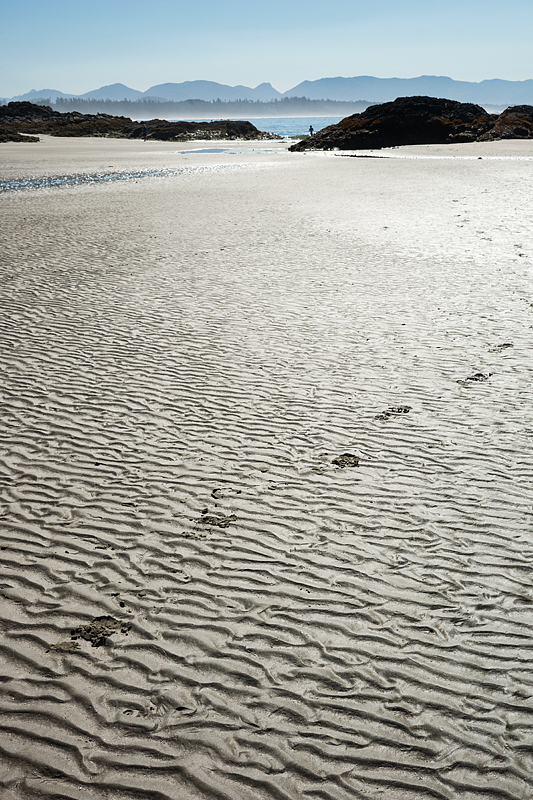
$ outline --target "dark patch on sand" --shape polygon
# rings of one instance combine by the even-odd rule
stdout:
[[[409,406],[406,405],[402,406],[389,407],[386,411],[382,412],[374,417],[374,419],[379,420],[386,420],[394,416],[406,414],[413,408]]]
[[[79,652],[79,643],[76,641],[71,641],[67,640],[67,641],[58,642],[50,647],[49,650],[61,653],[70,653]]]
[[[70,636],[74,640],[81,638],[92,643],[92,647],[98,647],[104,645],[107,637],[115,633],[119,632],[127,634],[131,628],[131,624],[117,620],[110,616],[105,615],[94,618],[89,624],[73,629]]]
[[[202,512],[202,516],[197,520],[197,524],[203,525],[214,526],[222,528],[227,528],[232,522],[236,521],[237,518],[234,514],[226,516],[219,514],[210,514],[208,509],[204,509]]]
[[[503,351],[505,349],[512,348],[514,347],[513,343],[504,343],[497,345],[489,350],[489,352],[494,353]]]
[[[345,453],[333,459],[332,463],[340,468],[351,467],[357,467],[359,464],[359,458],[352,454]]]
[[[465,379],[461,379],[456,382],[459,384],[468,387],[476,383],[486,381],[494,373],[482,373],[478,372],[473,375],[468,377]]]

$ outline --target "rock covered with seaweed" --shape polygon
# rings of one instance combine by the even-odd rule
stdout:
[[[289,148],[292,152],[310,149],[338,149],[345,150],[368,149],[419,144],[437,144],[488,141],[505,138],[533,138],[533,106],[518,106],[509,108],[499,115],[489,113],[480,106],[446,99],[418,96],[398,98],[394,101],[372,106],[360,113],[349,116],[335,125],[329,126]]]
[[[87,115],[76,112],[61,113],[47,106],[36,105],[29,102],[12,102],[4,106],[0,106],[0,141],[36,141],[35,134],[48,134],[59,137],[77,137],[96,136],[138,139],[144,137],[144,126],[148,139],[168,141],[183,141],[199,139],[226,140],[242,139],[247,140],[277,139],[282,138],[275,134],[259,131],[252,123],[242,120],[218,120],[207,122],[170,121],[155,119],[144,122],[137,122],[125,117],[118,117],[105,114]]]

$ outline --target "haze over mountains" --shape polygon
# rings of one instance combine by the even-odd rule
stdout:
[[[153,86],[143,92],[118,83],[102,87],[80,95],[67,94],[55,89],[32,90],[24,94],[10,98],[3,98],[4,102],[26,100],[33,101],[46,98],[55,103],[58,98],[70,98],[104,100],[130,100],[181,101],[193,99],[208,101],[222,100],[227,101],[245,100],[266,102],[291,97],[304,97],[314,100],[385,102],[404,96],[425,95],[484,105],[505,107],[510,105],[533,104],[533,80],[511,81],[496,79],[479,82],[457,81],[445,76],[423,76],[407,79],[360,76],[351,78],[337,77],[303,82],[283,93],[279,92],[269,83],[263,83],[254,88],[239,85],[230,86],[210,81],[187,81],[179,83],[166,83]]]
[[[281,99],[284,95],[276,90],[268,83],[261,84],[255,88],[238,85],[234,87],[214,82],[198,80],[179,83],[167,83],[153,86],[144,92],[128,87],[121,83],[117,83],[99,88],[80,95],[66,94],[58,90],[52,89],[31,90],[23,95],[16,96],[10,99],[16,101],[27,100],[33,102],[41,98],[49,98],[53,103],[59,98],[67,98],[105,100],[119,101],[124,99],[134,101],[142,100],[169,101],[180,101],[192,99],[211,101],[219,99],[226,101],[241,100],[266,101]]]

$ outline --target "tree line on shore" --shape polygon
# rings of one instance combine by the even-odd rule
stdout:
[[[239,100],[235,101],[214,100],[210,101],[195,99],[180,101],[159,101],[147,99],[137,100],[102,100],[58,97],[55,102],[51,102],[51,98],[39,98],[31,102],[48,106],[59,112],[71,112],[75,111],[85,114],[105,113],[114,116],[126,116],[132,118],[143,119],[153,117],[178,119],[183,118],[200,117],[204,118],[242,116],[272,117],[293,116],[345,116],[363,111],[370,103],[363,101],[342,101],[314,100],[304,97],[290,97],[268,101]]]

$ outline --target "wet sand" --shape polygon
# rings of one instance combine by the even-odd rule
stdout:
[[[2,800],[53,798],[84,800],[351,800],[528,799],[533,795],[533,686],[532,379],[533,303],[532,282],[533,142],[517,142],[381,151],[378,158],[348,158],[332,153],[288,154],[283,143],[232,144],[213,154],[213,143],[178,144],[44,138],[43,144],[0,146],[0,181],[167,170],[166,175],[1,192],[2,244],[0,327],[3,379],[0,430],[0,610],[2,675],[0,765]]]

